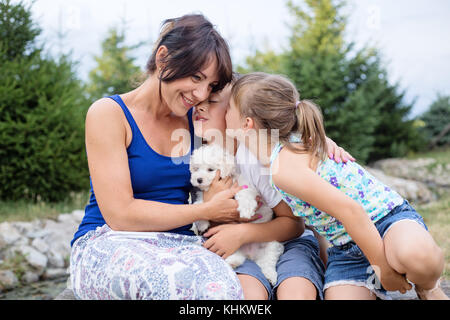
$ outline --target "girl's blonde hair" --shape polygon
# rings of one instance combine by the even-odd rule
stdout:
[[[308,152],[324,161],[327,156],[327,148],[325,130],[323,124],[322,114],[319,107],[311,101],[307,100],[300,100],[300,95],[295,86],[290,80],[283,76],[279,75],[272,75],[260,72],[256,72],[241,76],[232,87],[232,98],[240,113],[243,118],[250,117],[255,121],[258,129],[267,129],[269,136],[272,129],[279,129],[279,139],[281,143],[291,150],[298,153]],[[302,142],[302,147],[295,146],[290,140],[292,134],[299,134]]]

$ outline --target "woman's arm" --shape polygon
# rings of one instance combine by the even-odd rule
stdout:
[[[355,160],[346,150],[341,147],[338,146],[333,140],[326,136],[326,140],[328,152],[328,156],[332,161],[333,159],[336,163],[340,163],[341,161],[345,163],[350,160],[351,161],[355,161]]]
[[[173,205],[152,201],[148,201],[134,198],[131,182],[126,149],[126,121],[122,110],[115,106],[113,101],[105,98],[94,103],[90,108],[86,117],[86,147],[88,158],[88,163],[94,191],[99,207],[106,222],[113,230],[134,231],[165,231],[185,225],[201,219],[212,219],[226,221],[233,221],[239,217],[237,201],[230,199],[241,188],[232,189],[217,195],[210,201],[202,204],[190,205]]]
[[[358,203],[323,179],[308,167],[308,159],[303,155],[299,155],[288,151],[278,156],[278,169],[273,176],[273,180],[276,185],[283,190],[307,202],[316,208],[334,217],[342,223],[348,233],[362,250],[372,266],[376,266],[382,271],[376,272],[386,289],[392,289],[396,290],[403,289],[409,286],[404,277],[394,271],[388,264],[385,255],[383,242],[375,226],[364,210]],[[295,183],[302,180],[301,184]]]
[[[304,232],[305,226],[303,219],[294,217],[290,208],[284,201],[280,201],[279,203],[273,210],[276,216],[273,220],[263,223],[224,224],[211,228],[203,236],[210,238],[204,243],[204,247],[221,256],[225,259],[239,249],[242,245],[255,242],[264,242],[277,241],[281,242],[293,239],[299,236]]]

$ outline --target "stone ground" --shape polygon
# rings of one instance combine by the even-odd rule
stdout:
[[[410,290],[405,294],[401,294],[398,292],[390,292],[390,296],[391,296],[393,300],[418,300],[417,296],[414,290]],[[54,300],[73,300],[75,299],[72,291],[71,290],[66,288],[66,289],[57,296]],[[450,297],[450,280],[446,280],[441,282],[441,286],[446,294]]]

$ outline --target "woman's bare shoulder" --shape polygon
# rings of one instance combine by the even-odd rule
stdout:
[[[86,117],[86,134],[87,138],[108,135],[112,137],[118,138],[121,140],[126,134],[126,117],[118,104],[114,100],[107,98],[103,98],[94,102],[89,108]]]
[[[107,98],[101,98],[93,103],[89,108],[87,113],[87,117],[95,118],[99,120],[100,120],[106,116],[107,117],[118,117],[122,115],[123,115],[123,113],[121,109],[114,100]]]

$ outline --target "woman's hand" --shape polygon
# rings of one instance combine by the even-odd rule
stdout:
[[[337,163],[341,163],[341,160],[345,163],[349,161],[355,161],[355,159],[347,152],[342,148],[337,145],[334,141],[327,137],[326,137],[328,153],[329,158]]]
[[[203,245],[204,247],[220,256],[225,259],[231,255],[239,249],[245,242],[245,224],[223,224],[209,229],[203,236],[209,238]]]
[[[214,195],[220,192],[228,189],[232,187],[233,185],[233,181],[231,177],[227,177],[223,179],[221,179],[220,174],[220,170],[217,170],[216,173],[215,177],[212,182],[208,191],[204,191],[203,194],[203,201],[206,202],[210,200]],[[238,184],[234,184],[235,187]]]
[[[237,200],[232,199],[236,193],[243,189],[243,187],[236,186],[232,186],[231,188],[221,191],[215,194],[209,201],[205,201],[204,204],[206,207],[206,215],[201,219],[208,220],[218,222],[227,223],[236,221],[240,219],[240,215],[237,209],[238,208],[238,204]]]

